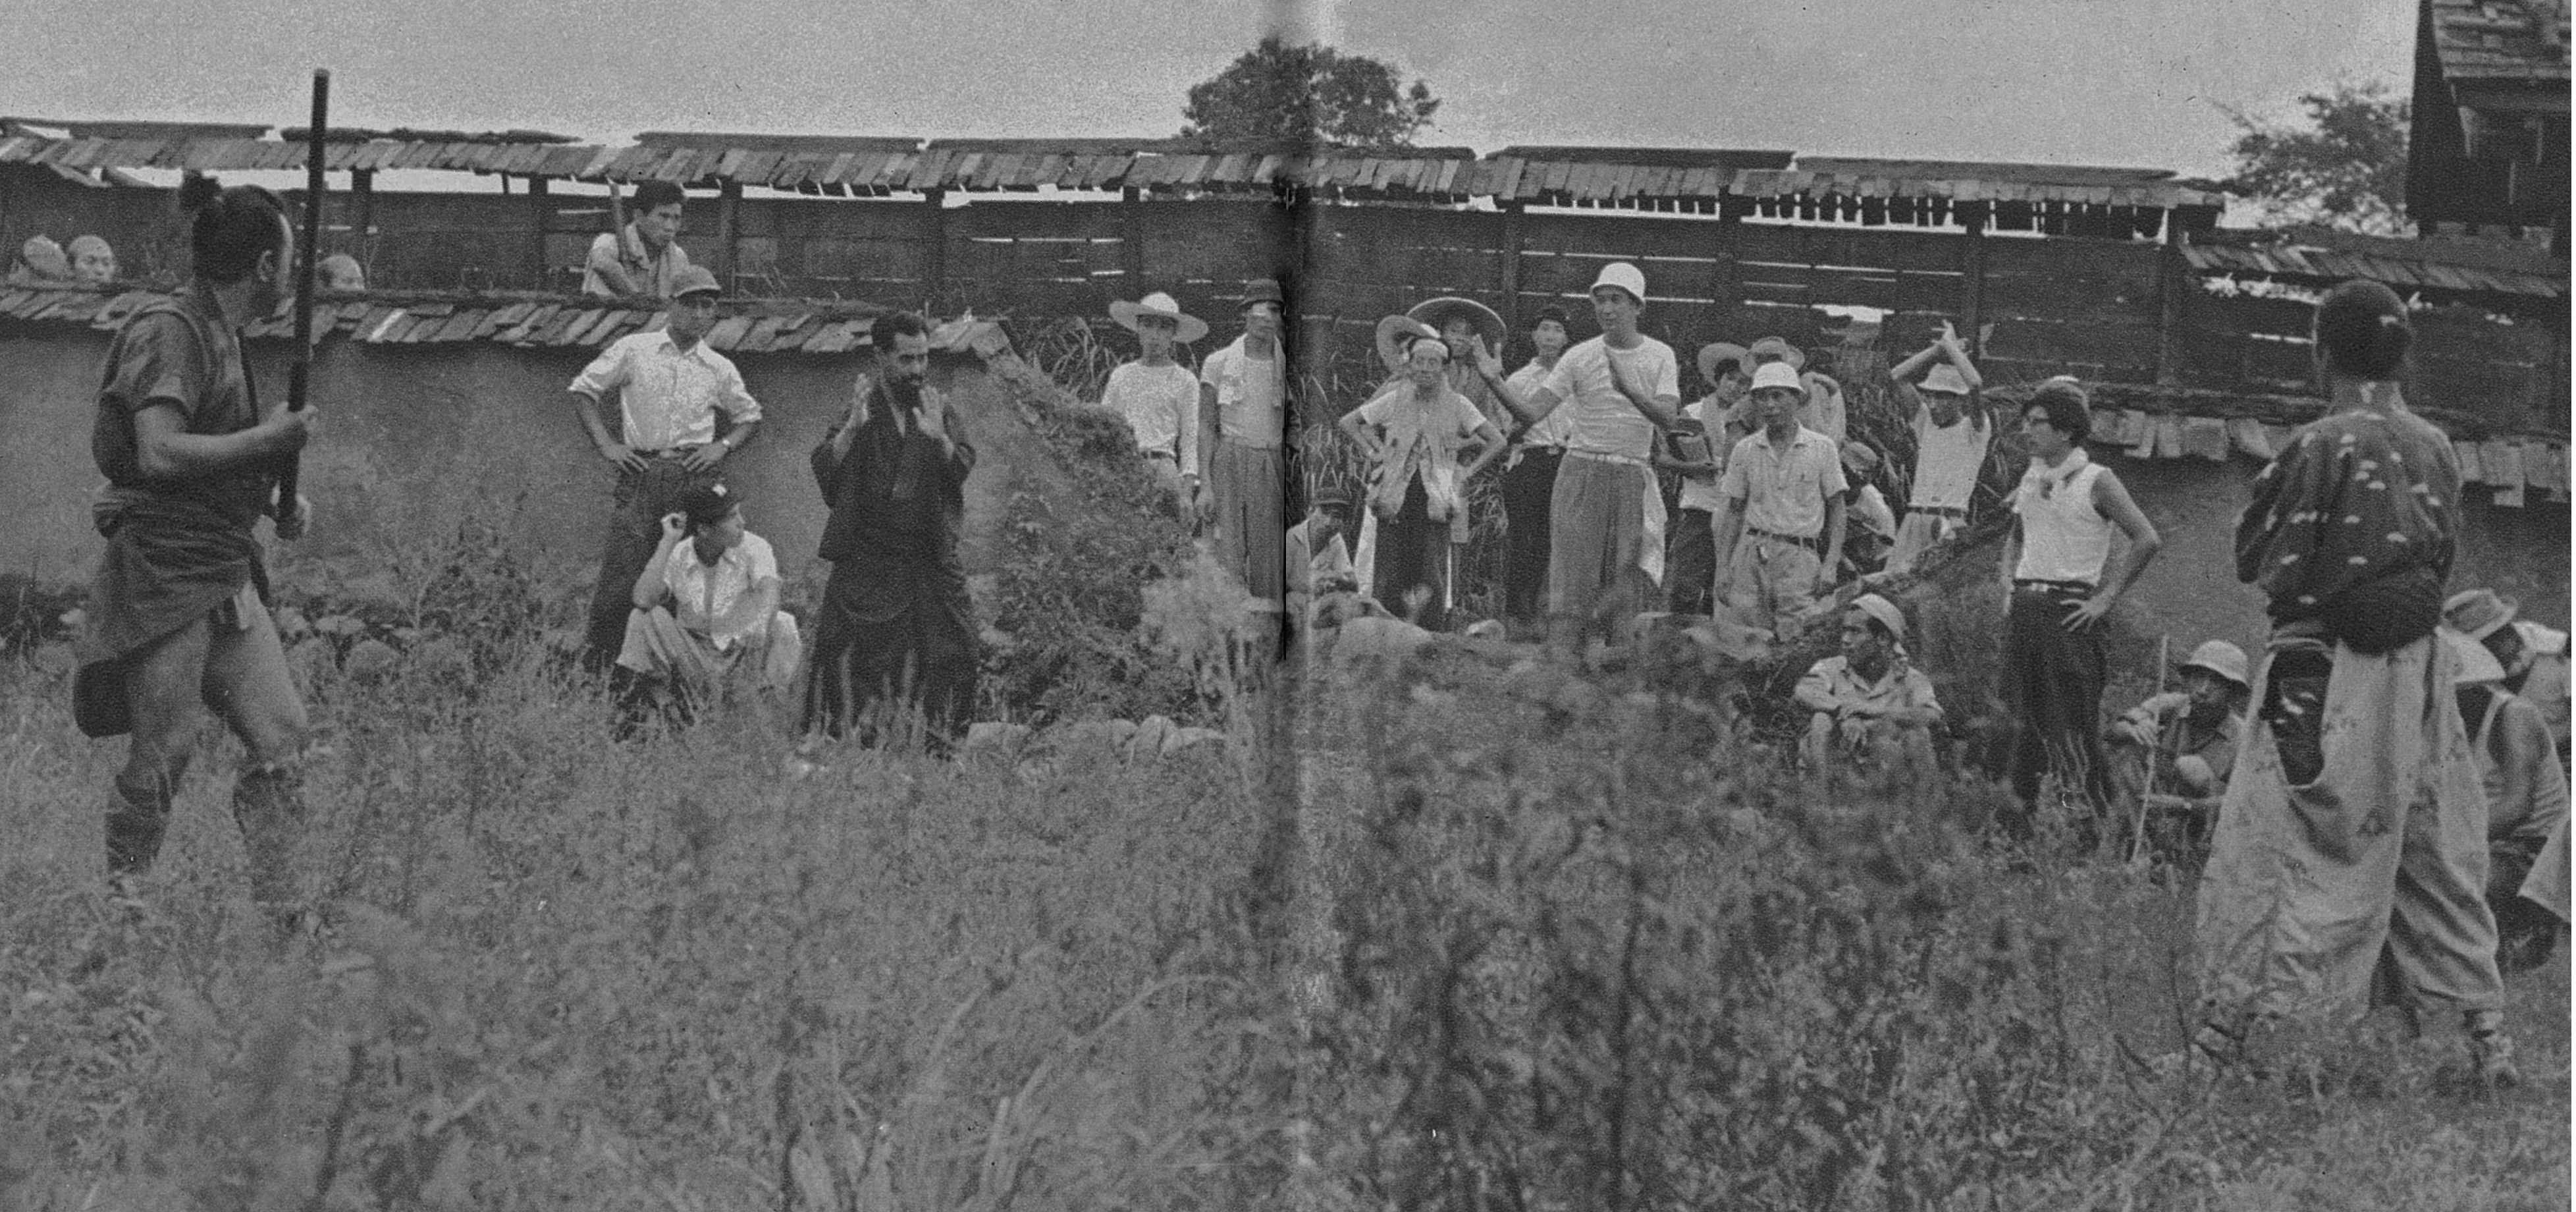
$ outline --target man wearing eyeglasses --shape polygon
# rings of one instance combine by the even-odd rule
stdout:
[[[2112,470],[2092,462],[2080,445],[2089,434],[2089,406],[2082,387],[2062,377],[2041,384],[2022,412],[2031,464],[2008,501],[2016,519],[2004,547],[2002,570],[2010,592],[2003,651],[2002,695],[2019,724],[2008,767],[2020,811],[2004,823],[2017,836],[2028,836],[2044,772],[2056,774],[2062,787],[2080,787],[2092,814],[2077,822],[2079,844],[2089,846],[2096,820],[2109,807],[2110,789],[2099,710],[2108,665],[2100,623],[2158,552],[2162,540]],[[2126,556],[2106,581],[2113,531],[2127,537]]]

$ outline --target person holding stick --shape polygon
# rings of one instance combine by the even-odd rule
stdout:
[[[110,348],[91,439],[93,458],[109,484],[92,510],[107,547],[90,587],[74,685],[75,718],[88,736],[132,735],[126,763],[116,776],[104,833],[110,880],[127,887],[151,868],[160,850],[176,790],[194,752],[203,714],[209,707],[244,744],[247,762],[233,789],[232,808],[249,860],[252,895],[277,927],[290,927],[301,912],[289,860],[304,817],[298,770],[308,720],[269,610],[269,587],[254,526],[263,513],[274,517],[280,539],[300,538],[309,522],[309,502],[277,494],[280,462],[305,448],[318,428],[314,410],[262,405],[240,343],[242,326],[273,314],[287,295],[297,244],[283,201],[268,189],[191,176],[179,198],[189,220],[193,276],[176,295],[146,304],[124,322]]]
[[[677,299],[683,271],[695,268],[676,238],[684,221],[685,195],[679,186],[669,181],[650,180],[639,183],[634,192],[634,219],[594,238],[585,260],[582,293],[593,296]]]

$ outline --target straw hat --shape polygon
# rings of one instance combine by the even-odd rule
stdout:
[[[1381,319],[1376,326],[1375,345],[1384,361],[1401,363],[1408,355],[1411,344],[1416,337],[1426,335],[1437,339],[1440,335],[1437,329],[1409,315],[1391,315]]]
[[[2240,647],[2227,641],[2213,639],[2198,645],[2186,660],[2178,664],[2180,669],[2202,669],[2232,683],[2241,690],[2250,687],[2249,664],[2248,657]]]
[[[2454,686],[2501,682],[2507,675],[2500,661],[2475,637],[2449,627],[2437,628],[2437,634],[2453,654],[2455,665],[2452,680]]]
[[[1721,361],[1734,363],[1737,369],[1742,370],[1747,358],[1747,351],[1744,347],[1728,342],[1714,342],[1701,347],[1696,356],[1697,367],[1703,380],[1713,384],[1719,377]]]
[[[1627,262],[1613,262],[1604,266],[1587,292],[1597,291],[1606,286],[1621,289],[1642,305],[1645,300],[1646,286],[1643,274],[1635,265]]]
[[[1939,393],[1963,396],[1970,394],[1970,388],[1963,376],[1952,366],[1945,362],[1933,367],[1916,387],[1918,391]]]
[[[1876,471],[1882,458],[1875,449],[1865,442],[1855,439],[1844,441],[1840,449],[1840,460],[1847,472],[1865,479]]]
[[[2514,620],[2518,612],[2518,603],[2513,599],[2496,593],[2491,589],[2481,588],[2456,594],[2444,603],[2444,622],[2470,639],[2480,641]]]
[[[1766,336],[1756,341],[1746,352],[1745,359],[1749,364],[1767,358],[1784,361],[1793,369],[1803,369],[1807,359],[1804,351],[1776,336]]]
[[[1166,292],[1153,292],[1137,302],[1113,301],[1109,309],[1112,319],[1126,329],[1136,331],[1140,317],[1152,316],[1172,319],[1177,323],[1176,342],[1187,344],[1206,336],[1209,327],[1204,321],[1183,312],[1177,302]]]
[[[1465,317],[1483,338],[1488,349],[1499,353],[1504,345],[1507,330],[1502,318],[1489,307],[1472,299],[1453,296],[1445,296],[1424,301],[1409,309],[1406,315],[1432,327],[1436,331],[1444,329],[1452,318]]]

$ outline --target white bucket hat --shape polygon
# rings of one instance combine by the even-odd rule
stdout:
[[[1645,301],[1646,286],[1643,274],[1635,265],[1625,262],[1611,262],[1601,269],[1590,290],[1596,291],[1606,286],[1620,288],[1641,304]]]
[[[1803,395],[1806,389],[1798,370],[1784,362],[1769,362],[1757,367],[1748,391],[1758,392],[1767,388],[1777,388],[1798,391]]]
[[[1137,330],[1139,317],[1156,316],[1174,320],[1177,325],[1175,341],[1186,344],[1203,338],[1208,332],[1207,323],[1182,311],[1175,299],[1165,292],[1153,292],[1137,302],[1113,301],[1109,309],[1112,320],[1131,331]]]
[[[1918,391],[1933,392],[1961,396],[1970,395],[1970,388],[1963,376],[1951,365],[1944,363],[1933,366],[1917,387]]]

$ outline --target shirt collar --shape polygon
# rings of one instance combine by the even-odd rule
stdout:
[[[1800,425],[1788,445],[1792,450],[1815,441],[1831,441],[1827,436]],[[1778,449],[1770,440],[1770,433],[1767,427],[1757,427],[1753,435],[1765,449]]]
[[[2053,481],[2061,487],[2070,484],[2073,477],[2091,462],[2088,452],[2080,445],[2076,445],[2057,468],[2049,468],[2033,457],[2023,478],[2025,484],[2035,486],[2044,481]]]

